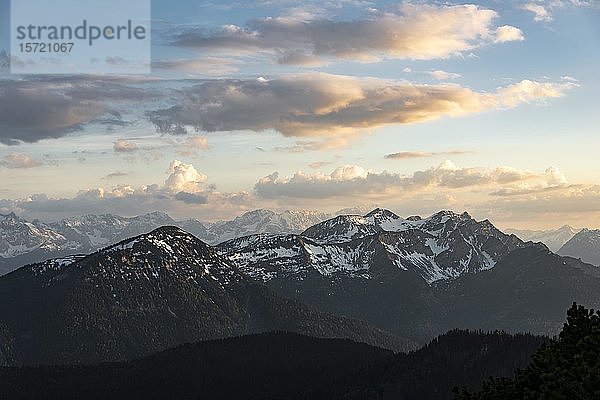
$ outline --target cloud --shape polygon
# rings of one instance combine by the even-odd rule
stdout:
[[[561,77],[562,82],[563,81],[573,82],[575,83],[579,82],[576,78],[566,75],[565,75]]]
[[[51,77],[33,78],[26,80],[8,80],[0,81],[0,144],[16,145],[22,142],[33,143],[44,139],[59,138],[73,132],[81,130],[87,125],[94,122],[109,124],[114,121],[121,126],[123,121],[115,121],[115,112],[111,109],[117,104],[140,102],[139,99],[151,99],[155,95],[152,90],[138,89],[119,83],[117,79],[91,79],[87,77],[73,76],[75,77]]]
[[[219,30],[192,29],[182,33],[174,40],[173,45],[219,54],[246,56],[265,53],[274,57],[278,63],[310,66],[321,65],[331,59],[338,58],[364,62],[372,62],[386,58],[427,60],[445,58],[495,42],[514,40],[521,40],[521,36],[507,35],[508,27],[503,27],[502,40],[498,40],[493,22],[497,17],[497,12],[474,5],[433,5],[404,3],[386,12],[373,11],[369,17],[350,21],[326,19],[316,14],[310,18],[294,16],[270,17],[251,21],[248,26],[226,25]]]
[[[199,152],[208,150],[210,147],[208,139],[204,136],[193,136],[187,138],[178,144],[177,149],[177,154],[182,155],[180,156],[190,157],[198,155]]]
[[[72,97],[64,95],[54,88],[50,87],[23,84],[19,82],[5,81],[0,83],[0,143],[11,145],[18,144],[19,141],[28,142],[34,142],[47,138],[55,138],[63,136],[68,133],[81,129],[82,125],[101,115],[102,111],[89,101],[80,101]]]
[[[7,155],[0,159],[0,167],[11,169],[27,169],[37,167],[43,165],[43,162],[36,159],[27,154],[21,153],[14,153]]]
[[[550,22],[554,19],[552,14],[554,10],[570,7],[587,8],[593,8],[600,9],[600,3],[596,0],[534,0],[527,2],[516,2],[516,7],[532,13],[536,22]]]
[[[164,186],[167,191],[173,193],[185,192],[194,193],[202,190],[202,183],[206,182],[208,178],[207,176],[198,172],[192,164],[185,164],[178,160],[175,160],[171,162],[167,172],[169,175],[165,182]]]
[[[573,188],[573,185],[569,185],[565,176],[561,173],[557,167],[551,166],[545,170],[544,174],[539,175],[536,180],[532,182],[520,182],[516,185],[501,188],[491,193],[493,196],[516,196],[553,191],[566,188]]]
[[[129,173],[117,171],[110,173],[103,177],[102,179],[110,179],[122,177],[130,175],[129,174]]]
[[[181,191],[183,192],[180,192],[175,195],[175,199],[183,202],[187,204],[206,204],[208,203],[208,199],[206,196],[198,194],[185,192]]]
[[[126,176],[130,175],[129,174],[128,172],[114,171],[116,172],[111,172],[111,173],[101,178],[102,179],[109,179],[120,178]]]
[[[498,102],[501,107],[513,108],[522,103],[528,103],[542,101],[549,98],[555,98],[562,97],[565,91],[578,86],[578,84],[571,82],[556,83],[544,82],[545,83],[528,80],[524,80],[515,84],[502,88],[498,89],[497,94]]]
[[[526,3],[521,6],[521,8],[534,14],[534,20],[540,22],[540,21],[544,22],[548,22],[553,20],[551,13],[543,6],[539,4],[533,3]]]
[[[515,107],[522,103],[541,102],[546,98],[559,97],[577,84],[571,82],[543,83],[527,80],[498,89],[495,93],[478,92],[468,88],[453,84],[424,85],[370,78],[359,78],[321,73],[309,73],[282,77],[277,79],[227,80],[214,80],[183,88],[177,93],[177,105],[150,113],[150,118],[159,130],[165,133],[185,133],[188,127],[204,132],[245,130],[262,131],[273,129],[287,136],[318,136],[326,138],[329,143],[341,140],[340,136],[359,134],[370,129],[388,125],[418,123],[449,116],[453,117],[462,116],[489,110]],[[321,143],[320,148],[328,144]]]
[[[578,219],[589,225],[591,218],[600,221],[600,185],[570,184],[557,167],[550,167],[540,173],[507,167],[486,168],[460,167],[447,161],[431,168],[415,171],[408,175],[387,171],[372,171],[357,165],[341,166],[326,174],[318,172],[298,172],[287,177],[274,172],[256,182],[254,193],[245,192],[221,193],[193,165],[173,161],[166,172],[164,183],[134,186],[125,184],[81,190],[75,196],[66,198],[52,197],[45,194],[34,194],[18,200],[0,199],[0,213],[15,211],[31,218],[54,220],[68,216],[91,213],[112,213],[129,216],[162,209],[175,217],[186,218],[192,216],[206,220],[229,218],[251,209],[276,205],[289,208],[293,206],[327,208],[331,211],[347,205],[368,204],[371,210],[376,205],[395,209],[409,215],[433,212],[443,208],[466,210],[496,221],[526,221],[538,224],[548,218],[555,220]]]
[[[320,169],[323,167],[331,164],[331,162],[325,161],[317,161],[309,164],[308,165],[310,168],[315,169]]]
[[[200,59],[185,59],[161,60],[153,61],[152,64],[153,69],[157,69],[169,71],[182,72],[193,75],[221,76],[236,72],[240,69],[235,65],[237,61],[233,59],[214,57],[204,57]]]
[[[507,167],[498,167],[492,170],[477,168],[459,168],[449,161],[445,161],[436,167],[414,172],[411,176],[407,176],[387,171],[379,172],[372,172],[355,165],[348,165],[336,168],[331,174],[298,172],[288,177],[282,177],[276,172],[260,179],[255,186],[255,193],[262,198],[323,198],[353,196],[361,196],[371,194],[394,196],[401,194],[412,193],[429,188],[441,187],[453,189],[509,184],[538,178],[542,175]]]
[[[391,153],[384,156],[385,159],[391,159],[396,160],[416,158],[423,158],[436,156],[441,155],[459,155],[472,153],[471,151],[463,150],[450,150],[452,151],[434,152],[407,151]]]
[[[355,141],[359,139],[360,136],[368,134],[370,132],[348,131],[343,133],[343,135],[332,135],[328,137],[324,135],[315,140],[316,139],[306,140],[297,140],[293,145],[285,146],[278,146],[273,149],[278,152],[301,153],[311,151],[320,151],[337,149],[347,147]]]
[[[389,159],[402,159],[419,158],[430,157],[434,155],[434,153],[426,152],[404,151],[401,152],[393,153],[385,155],[384,158]]]
[[[427,75],[437,80],[449,80],[461,78],[462,76],[461,74],[449,72],[441,70],[437,70],[421,71],[414,70],[408,67],[407,67],[402,70],[405,73],[411,73],[416,74]]]
[[[139,149],[136,143],[123,139],[118,139],[115,143],[114,141],[113,150],[117,153],[130,153],[138,151]]]
[[[542,190],[527,192],[523,192],[518,195],[510,196],[501,196],[483,205],[495,210],[500,213],[505,214],[501,218],[508,218],[509,215],[516,216],[523,216],[527,218],[537,214],[560,215],[579,214],[588,220],[587,225],[592,218],[591,213],[600,213],[600,185],[568,185]]]
[[[561,173],[557,167],[551,166],[545,172],[546,181],[548,185],[553,186],[566,185],[567,181],[566,177]]]
[[[496,29],[496,35],[495,42],[500,43],[508,42],[513,41],[522,41],[525,39],[522,31],[515,27],[506,25],[500,27]]]
[[[197,136],[195,137],[191,137],[186,139],[183,145],[190,148],[202,150],[206,150],[210,148],[207,138],[202,136]]]
[[[562,173],[555,179],[553,171],[547,171],[548,181],[530,185],[517,185],[522,187],[507,188],[494,192],[491,200],[474,203],[472,208],[475,212],[487,215],[491,219],[502,221],[508,226],[523,226],[544,224],[546,226],[555,227],[565,223],[569,223],[578,226],[595,226],[600,222],[600,185],[594,184],[570,184],[563,181]]]
[[[433,71],[429,71],[428,74],[432,76],[435,79],[439,80],[443,80],[456,79],[461,77],[462,75],[461,74],[448,72],[441,70],[435,70]]]
[[[124,184],[80,190],[75,196],[67,198],[56,198],[43,194],[34,194],[21,199],[12,200],[0,199],[0,210],[15,211],[33,218],[51,220],[79,214],[98,213],[113,213],[126,216],[136,215],[157,210],[164,210],[176,216],[188,217],[192,214],[197,217],[202,217],[207,220],[228,216],[246,211],[250,208],[250,194],[246,192],[224,193],[217,191],[215,186],[207,183],[208,177],[197,171],[193,165],[174,160],[166,171],[167,176],[163,184],[149,184],[136,186]],[[119,171],[110,175],[123,176]]]

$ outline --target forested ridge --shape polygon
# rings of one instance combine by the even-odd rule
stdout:
[[[511,378],[503,378],[495,377],[487,380],[480,391],[473,393],[464,388],[456,391],[456,400],[479,400],[546,399],[550,400],[569,399],[591,400],[600,398],[600,312],[587,309],[580,305],[574,304],[567,312],[567,320],[557,340],[543,345],[533,356],[530,364],[525,368],[520,370]]]

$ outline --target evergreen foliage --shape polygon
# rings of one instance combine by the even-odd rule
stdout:
[[[511,335],[499,332],[489,334],[455,330],[441,336],[422,349],[408,354],[394,354],[390,351],[347,340],[313,338],[290,333],[271,333],[187,344],[144,358],[127,362],[92,365],[23,367],[0,368],[0,399],[11,400],[62,399],[110,400],[153,399],[226,400],[254,399],[267,400],[369,400],[374,399],[449,400],[453,398],[452,389],[457,383],[476,390],[486,376],[510,376],[515,369],[525,366],[531,355],[547,339],[530,335]]]
[[[455,390],[457,400],[531,400],[538,399],[557,400],[562,399],[585,400],[600,399],[600,312],[596,312],[574,303],[567,313],[567,320],[557,340],[543,346],[535,353],[529,366],[517,372],[514,378],[490,378],[484,384],[482,390],[472,393],[464,388]]]

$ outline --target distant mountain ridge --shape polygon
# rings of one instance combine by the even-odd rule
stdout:
[[[507,233],[513,234],[525,241],[540,242],[546,245],[551,251],[556,252],[567,242],[581,230],[572,227],[568,225],[564,225],[558,229],[544,230],[529,230],[507,229],[504,231]]]
[[[230,240],[258,234],[274,235],[281,234],[299,234],[305,231],[308,237],[324,226],[314,227],[323,221],[330,220],[334,224],[354,218],[358,220],[363,219],[383,218],[380,223],[382,229],[394,228],[385,224],[400,223],[397,217],[384,213],[379,216],[346,215],[338,212],[334,218],[329,214],[317,211],[301,210],[288,210],[279,212],[263,209],[250,211],[231,220],[211,223],[202,222],[195,219],[176,220],[163,212],[155,212],[133,217],[125,217],[109,214],[96,215],[92,214],[66,218],[60,221],[48,223],[37,220],[29,221],[12,213],[5,215],[0,214],[0,276],[20,266],[53,258],[77,254],[86,254],[100,248],[127,238],[149,232],[161,226],[177,226],[193,234],[207,243],[214,245]],[[566,225],[556,230],[540,231],[507,229],[505,233],[514,234],[524,241],[542,242],[555,252],[576,234],[578,230]],[[366,229],[365,233],[374,233],[378,228],[363,222],[353,226],[357,229]],[[408,217],[404,221],[417,220],[421,217]]]
[[[43,261],[50,258],[61,257],[76,254],[86,254],[122,240],[148,232],[162,226],[178,226],[210,244],[214,244],[240,236],[257,233],[288,233],[299,232],[329,216],[325,214],[311,211],[286,211],[278,213],[270,210],[254,210],[232,220],[208,224],[192,219],[176,221],[164,212],[154,212],[134,217],[122,217],[110,214],[96,215],[86,215],[68,218],[52,223],[44,223],[38,220],[28,221],[14,214],[0,215],[0,275],[23,265]]]
[[[598,266],[600,266],[600,230],[583,229],[567,242],[558,250],[558,254],[578,258],[585,262]]]
[[[17,216],[13,213],[5,215],[0,214],[0,231],[2,234],[0,237],[0,257],[9,258],[16,257],[29,252],[40,250],[50,252],[55,251],[61,248],[66,248],[70,247],[74,249],[78,248],[78,244],[70,241],[63,235],[58,232],[48,225],[36,220],[31,222]]]
[[[205,236],[197,235],[202,239],[213,245],[228,240],[244,236],[255,234],[269,234],[292,233],[298,233],[309,227],[326,219],[331,218],[329,214],[316,211],[300,210],[287,210],[280,212],[271,211],[271,210],[260,209],[248,212],[229,221],[222,221],[207,225],[207,232]],[[180,226],[185,230],[185,225]]]

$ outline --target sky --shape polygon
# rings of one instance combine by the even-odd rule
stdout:
[[[600,97],[600,2],[593,0],[480,1],[476,2],[331,0],[327,1],[259,0],[241,2],[152,0],[152,73],[132,75],[104,74],[14,75],[6,67],[10,49],[8,0],[1,0],[0,11],[0,123],[0,213],[14,212],[25,217],[52,221],[72,215],[107,212],[129,216],[160,209],[177,218],[193,217],[205,221],[228,219],[253,209],[367,210],[385,206],[403,216],[428,215],[443,209],[466,211],[479,220],[487,218],[501,228],[549,229],[568,224],[577,227],[600,228]]]

